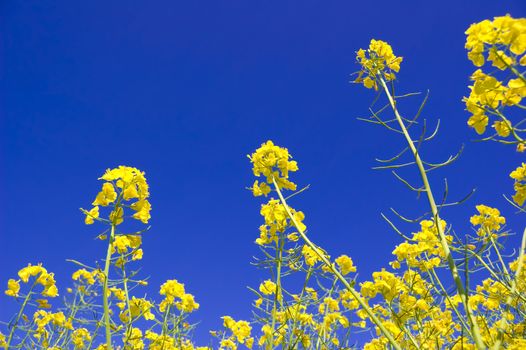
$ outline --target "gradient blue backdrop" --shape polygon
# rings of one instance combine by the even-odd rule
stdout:
[[[468,219],[478,202],[499,207],[508,217],[511,230],[522,229],[525,221],[501,198],[503,193],[511,194],[512,183],[507,174],[525,158],[506,146],[472,143],[476,136],[466,125],[467,116],[460,99],[467,94],[468,75],[474,70],[464,51],[464,31],[471,23],[507,13],[517,17],[526,16],[526,4],[522,1],[353,2],[349,1],[178,1],[138,2],[2,1],[0,5],[1,57],[1,121],[0,280],[2,284],[28,262],[40,262],[56,273],[59,284],[65,286],[74,267],[64,261],[67,257],[89,262],[104,255],[103,243],[94,240],[97,228],[85,225],[78,207],[88,207],[101,184],[96,180],[106,168],[124,164],[145,170],[151,185],[152,229],[144,241],[143,275],[152,277],[147,292],[153,296],[164,279],[178,278],[202,305],[194,320],[202,321],[198,335],[206,342],[208,329],[218,329],[222,314],[249,319],[252,296],[245,286],[255,286],[268,276],[249,264],[258,250],[253,242],[258,234],[260,201],[244,189],[254,181],[246,155],[269,138],[289,148],[301,167],[294,179],[300,184],[312,184],[311,189],[292,201],[294,206],[304,211],[311,236],[334,256],[345,252],[354,258],[363,279],[389,262],[392,249],[399,239],[379,217],[392,206],[409,215],[421,213],[427,207],[386,172],[373,172],[374,157],[388,157],[403,144],[393,135],[355,119],[366,114],[373,92],[349,83],[351,73],[357,69],[354,52],[374,38],[389,41],[404,60],[399,78],[401,91],[430,90],[432,95],[424,116],[433,120],[441,117],[443,126],[439,139],[423,151],[434,161],[456,151],[463,142],[467,145],[461,160],[446,170],[431,174],[438,196],[444,175],[449,179],[452,198],[459,198],[476,186],[476,196],[462,207],[449,209],[444,216],[459,233],[469,232]],[[14,301],[0,295],[0,318],[6,320],[14,310]],[[401,109],[408,114],[414,113],[414,101]]]

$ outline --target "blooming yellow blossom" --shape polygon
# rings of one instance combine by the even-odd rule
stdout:
[[[523,164],[510,173],[510,177],[515,180],[514,186],[515,192],[512,198],[513,198],[514,202],[521,206],[523,205],[526,200],[526,163],[521,163]]]
[[[231,346],[233,343],[235,346],[235,341],[242,344],[246,343],[247,347],[252,348],[253,339],[250,337],[252,328],[248,322],[243,320],[235,321],[232,317],[228,316],[222,316],[224,327],[228,329],[232,332],[234,339],[230,338],[230,342],[228,344]]]
[[[262,144],[249,158],[253,166],[253,174],[258,177],[262,175],[265,176],[267,184],[272,185],[274,179],[280,188],[292,190],[296,190],[296,184],[288,180],[289,176],[289,172],[293,172],[298,170],[297,162],[289,160],[291,157],[287,149],[277,146],[272,141],[268,141]],[[254,195],[264,194],[271,189],[256,183],[253,185],[258,186],[258,190],[253,189]]]
[[[427,271],[440,265],[445,260],[445,255],[438,235],[438,231],[433,220],[422,220],[420,224],[421,231],[414,233],[411,242],[406,241],[397,246],[392,252],[397,258],[398,262],[405,261],[409,267],[417,268],[423,271]],[[441,231],[444,231],[447,223],[442,219],[440,223]],[[449,243],[453,238],[449,235],[446,235],[446,239]]]
[[[94,206],[90,211],[86,212],[85,223],[85,224],[89,225],[94,223],[94,219],[98,218],[99,216],[99,208],[98,206]]]
[[[200,305],[196,302],[195,301],[194,296],[191,294],[185,294],[181,296],[181,300],[178,302],[176,302],[176,307],[180,310],[184,312],[189,313],[194,311],[198,309]]]
[[[36,302],[38,303],[38,307],[41,308],[46,309],[50,309],[51,307],[51,305],[47,299],[37,299]]]
[[[490,116],[498,116],[496,121],[491,121],[497,135],[502,138],[507,138],[512,134],[521,146],[521,139],[516,134],[511,122],[502,115],[502,107],[519,105],[521,101],[526,95],[526,83],[522,74],[518,69],[518,65],[526,64],[526,18],[516,19],[507,14],[506,16],[496,17],[492,20],[485,20],[471,25],[466,32],[467,37],[465,46],[468,51],[468,57],[476,67],[482,67],[487,59],[496,69],[509,71],[514,76],[506,83],[492,76],[496,73],[486,74],[479,68],[472,74],[471,79],[474,83],[469,87],[471,91],[469,97],[463,99],[466,104],[466,109],[472,114],[468,121],[468,125],[473,128],[479,134],[483,134],[490,121]],[[520,54],[524,56],[519,59]]]
[[[395,72],[399,72],[401,63],[404,58],[395,56],[391,46],[384,41],[372,39],[367,50],[361,49],[357,52],[356,59],[362,68],[355,82],[361,82],[367,88],[371,88],[378,89],[377,83],[377,79],[382,78],[388,81],[395,80]]]
[[[126,323],[131,322],[142,316],[146,320],[154,320],[155,317],[151,311],[153,304],[144,298],[140,298],[132,297],[129,303],[129,310],[125,310],[121,312],[119,316],[122,322]]]
[[[346,255],[342,255],[335,260],[336,263],[340,269],[342,274],[346,275],[351,272],[356,272],[356,268],[353,263],[352,259]]]
[[[271,295],[276,293],[277,288],[276,284],[272,281],[271,280],[267,280],[260,284],[259,288],[260,292],[266,295]]]
[[[89,285],[93,285],[95,282],[95,275],[84,269],[83,268],[76,271],[72,274],[72,279],[76,281],[85,281],[85,283]]]
[[[512,129],[511,128],[511,122],[507,120],[501,120],[499,121],[495,121],[493,125],[494,128],[499,136],[504,137],[504,138],[509,136]]]
[[[129,350],[143,350],[144,348],[143,334],[141,330],[139,328],[133,327],[130,332],[126,332],[126,333],[123,338],[124,345],[124,349]]]
[[[137,250],[141,246],[142,242],[141,236],[137,235],[116,235],[112,244],[112,254],[116,251],[120,254],[127,254],[129,249],[133,250]]]
[[[467,38],[465,46],[468,51],[468,57],[476,66],[480,66],[484,65],[484,52],[495,50],[494,47],[501,45],[508,47],[511,52],[516,55],[520,55],[524,53],[526,49],[526,19],[523,18],[519,19],[512,18],[509,14],[505,16],[495,17],[493,21],[487,20],[472,24],[466,31]],[[489,60],[495,61],[495,58]]]
[[[98,179],[106,181],[102,185],[102,189],[97,195],[93,203],[94,207],[90,211],[82,210],[86,215],[85,224],[93,224],[95,219],[100,217],[99,206],[107,207],[111,204],[113,208],[110,213],[109,220],[112,225],[120,225],[124,220],[125,214],[124,209],[129,208],[135,212],[130,216],[146,224],[150,219],[151,204],[148,200],[149,196],[149,186],[146,180],[144,173],[134,167],[120,166],[113,169],[107,169],[105,174]]]
[[[256,197],[258,196],[265,195],[265,196],[269,194],[271,191],[271,189],[267,183],[261,183],[260,185],[258,180],[256,180],[253,185],[252,188],[253,195]]]
[[[13,279],[9,279],[8,282],[8,287],[6,291],[5,292],[6,295],[13,297],[18,297],[20,289],[20,285],[19,282]]]
[[[71,338],[73,343],[75,347],[75,349],[81,349],[85,348],[85,343],[91,341],[92,338],[89,332],[86,328],[77,328],[72,334]]]
[[[304,245],[302,249],[302,254],[304,257],[305,261],[308,266],[314,266],[317,262],[321,261],[321,259],[317,253],[309,246],[308,245]]]
[[[43,286],[44,288],[40,295],[47,297],[54,297],[58,296],[58,289],[55,284],[54,273],[48,273],[47,271],[41,264],[35,265],[28,264],[28,266],[19,270],[18,275],[23,282],[26,283],[29,281],[30,277],[36,277],[35,283]]]
[[[30,277],[39,275],[42,273],[47,273],[46,269],[41,266],[41,264],[37,265],[32,265],[30,264],[26,267],[21,269],[18,273],[18,275],[23,282],[27,283]]]
[[[100,205],[101,206],[108,206],[109,204],[114,202],[117,198],[117,193],[112,183],[107,182],[102,185],[102,190],[97,194],[96,198],[93,202],[92,205],[96,206]]]
[[[501,226],[506,223],[506,219],[500,215],[500,211],[498,209],[489,207],[484,205],[477,205],[476,208],[479,213],[478,215],[473,215],[470,219],[471,224],[475,226],[479,226],[477,233],[480,236],[484,236],[491,235],[500,230]]]

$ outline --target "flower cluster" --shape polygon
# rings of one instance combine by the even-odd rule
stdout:
[[[511,143],[516,143],[519,151],[523,151],[525,147],[524,139],[519,135],[524,130],[516,128],[520,122],[512,122],[511,117],[504,114],[504,107],[519,106],[526,93],[526,80],[524,74],[520,72],[519,66],[526,66],[526,19],[517,19],[507,16],[495,17],[493,21],[487,20],[478,23],[472,24],[466,32],[467,37],[465,46],[468,51],[468,57],[476,67],[482,67],[488,61],[499,70],[490,74],[485,73],[479,68],[470,76],[473,83],[470,87],[470,95],[463,99],[466,105],[466,109],[472,114],[467,123],[480,135],[484,134],[491,121],[496,134],[490,138],[502,141],[512,137]],[[505,71],[509,73],[502,78],[497,77],[498,71]]]
[[[470,220],[471,224],[478,227],[477,231],[477,235],[481,237],[488,236],[494,236],[501,229],[501,225],[503,225],[506,223],[506,219],[500,215],[500,211],[498,209],[489,207],[485,205],[477,205],[476,208],[479,214],[471,217]]]
[[[278,346],[285,348],[296,348],[300,345],[305,348],[311,348],[316,344],[325,344],[321,347],[328,349],[345,347],[346,341],[340,341],[340,334],[345,334],[352,324],[346,314],[358,307],[356,299],[352,295],[342,292],[339,285],[334,282],[335,273],[345,276],[357,270],[352,260],[348,255],[340,255],[334,262],[330,264],[330,256],[321,248],[310,242],[303,244],[298,241],[305,238],[306,229],[303,212],[295,210],[287,204],[281,191],[287,189],[296,189],[267,182],[260,184],[256,182],[252,188],[254,195],[267,195],[273,185],[280,199],[271,199],[261,206],[261,214],[266,222],[260,226],[259,237],[255,240],[265,255],[265,259],[258,259],[256,264],[271,271],[272,278],[264,280],[254,292],[257,296],[254,305],[257,313],[256,322],[261,325],[261,334],[255,344],[263,348],[274,348]],[[273,172],[272,164],[279,164],[276,158],[282,158],[280,169],[296,169],[298,165],[294,162],[292,168],[284,161],[290,157],[288,151],[268,141],[250,157],[251,161],[260,158],[259,164],[268,164],[254,170],[256,176]],[[295,293],[290,290],[284,277],[306,272],[303,289]],[[234,337],[222,334],[221,348],[235,349],[240,343]],[[315,275],[318,289],[310,285],[310,278]],[[230,329],[233,324],[226,317],[225,327]],[[365,324],[361,321],[353,325],[363,328]],[[341,309],[339,304],[349,306],[345,309]]]
[[[483,205],[476,205],[477,213],[469,219],[477,234],[460,236],[440,218],[445,204],[437,205],[426,175],[433,163],[424,162],[416,153],[412,156],[419,167],[423,187],[408,186],[419,193],[426,190],[431,210],[422,216],[432,218],[418,223],[417,232],[407,235],[404,228],[388,222],[405,240],[394,248],[391,269],[382,268],[374,272],[369,280],[359,280],[352,257],[341,253],[335,260],[325,250],[313,243],[304,223],[305,214],[289,206],[288,201],[304,190],[284,196],[286,190],[296,191],[296,184],[289,179],[289,173],[299,169],[287,149],[267,141],[249,157],[257,180],[250,189],[255,197],[268,196],[273,190],[279,199],[271,198],[260,207],[263,220],[256,243],[263,256],[256,258],[254,264],[268,273],[257,287],[249,289],[255,294],[253,320],[236,320],[230,316],[223,316],[223,330],[211,332],[215,339],[206,347],[195,346],[192,337],[196,324],[191,323],[191,314],[200,307],[192,294],[187,293],[184,284],[175,279],[168,280],[160,286],[158,301],[136,291],[147,284],[127,263],[142,258],[143,231],[123,232],[126,211],[131,211],[130,217],[147,224],[150,218],[149,188],[144,173],[135,168],[122,166],[108,171],[100,178],[104,182],[90,210],[84,210],[86,225],[97,221],[109,226],[98,238],[106,239],[106,258],[91,265],[72,260],[78,267],[71,277],[73,284],[65,294],[63,305],[54,311],[46,298],[58,296],[54,275],[40,265],[29,265],[19,270],[17,279],[9,279],[5,294],[19,303],[20,309],[8,323],[0,322],[0,347],[7,349],[60,349],[188,350],[256,348],[269,349],[347,349],[359,347],[366,350],[395,349],[435,349],[470,350],[492,348],[525,349],[526,278],[524,237],[518,256],[509,258],[499,240],[506,220],[498,209]],[[518,106],[525,93],[524,77],[515,67],[524,63],[526,21],[505,16],[474,25],[467,31],[469,58],[480,67],[487,61],[515,76],[504,84],[494,76],[479,70],[473,74],[472,94],[465,101],[472,115],[469,124],[482,134],[494,116],[498,119],[492,124],[500,138],[513,136],[517,145],[524,145],[517,122],[513,124],[501,112],[504,106]],[[384,82],[394,80],[402,61],[385,42],[372,40],[369,49],[358,51],[358,61],[363,68],[357,80],[369,88],[384,87],[386,95],[390,93]],[[515,182],[514,202],[521,208],[526,201],[526,163],[509,174]],[[403,123],[411,121],[400,116],[396,107],[397,96],[387,96],[410,148],[414,139]],[[370,328],[371,339],[360,345],[354,334]],[[453,286],[444,284],[443,274],[451,272]],[[101,216],[101,209],[107,207],[110,213]],[[409,225],[417,222],[401,217]]]
[[[118,225],[122,223],[124,219],[124,208],[127,207],[133,210],[133,218],[147,224],[151,217],[150,215],[151,205],[148,200],[149,196],[149,187],[143,172],[135,168],[126,166],[119,166],[118,168],[108,169],[100,179],[105,181],[102,186],[101,190],[97,195],[92,204],[93,208],[89,210],[82,210],[86,215],[85,224],[93,224],[95,220],[107,222],[113,225]],[[101,219],[99,206],[106,207],[111,205],[113,209],[109,215],[108,219]]]
[[[9,279],[8,283],[8,287],[5,294],[12,297],[18,297],[20,290],[20,281],[28,284],[31,277],[36,277],[34,280],[33,285],[41,285],[43,289],[40,294],[45,297],[53,298],[58,296],[58,287],[57,289],[53,273],[49,273],[41,264],[35,265],[30,264],[26,267],[18,271],[19,280]],[[34,290],[32,286],[30,290]]]
[[[464,99],[467,109],[472,115],[468,121],[468,125],[476,130],[477,134],[483,134],[486,130],[489,120],[488,114],[496,111],[505,106],[511,106],[519,104],[526,95],[526,86],[525,82],[518,78],[510,79],[506,85],[492,76],[484,73],[479,69],[472,74],[471,79],[473,83],[469,97]],[[494,121],[493,126],[497,134],[504,138],[508,137],[512,130],[512,125],[510,120],[503,116],[500,116]]]
[[[485,56],[496,67],[500,69],[505,69],[509,64],[526,51],[526,19],[523,18],[519,19],[512,18],[509,14],[505,16],[495,17],[493,21],[489,20],[484,20],[478,23],[473,24],[467,29],[465,33],[467,37],[465,46],[468,51],[468,57],[476,66],[480,67],[484,65],[485,61]],[[519,59],[520,65],[526,65],[526,55]],[[513,54],[515,56],[508,56],[507,53]]]
[[[395,56],[391,46],[384,41],[372,39],[367,50],[361,49],[357,52],[356,59],[362,68],[355,82],[359,83],[361,82],[365,87],[370,88],[378,89],[378,79],[384,79],[390,81],[395,79],[395,72],[398,73],[400,69],[400,65],[404,58]]]
[[[199,308],[199,304],[194,301],[194,296],[185,292],[184,284],[180,283],[176,280],[168,280],[161,286],[159,294],[165,297],[165,298],[160,304],[159,308],[161,312],[165,312],[168,308],[174,305],[176,306],[176,308],[184,312],[189,313]]]
[[[256,180],[253,185],[252,189],[254,196],[267,195],[272,190],[268,185],[273,186],[274,180],[280,188],[292,190],[296,190],[296,184],[288,180],[289,176],[289,172],[293,172],[299,170],[296,161],[289,160],[292,158],[287,149],[282,147],[276,146],[272,141],[268,141],[262,144],[253,154],[248,156],[253,166],[253,172],[256,177],[264,176],[266,182],[260,183]]]
[[[229,349],[236,350],[239,344],[244,344],[247,348],[252,349],[254,339],[251,335],[252,328],[248,322],[244,320],[235,321],[232,317],[228,316],[223,316],[223,326],[231,333],[228,336],[224,335],[220,342],[220,347],[223,349]]]
[[[278,241],[278,234],[283,234],[287,229],[295,227],[283,204],[281,204],[279,200],[271,199],[267,203],[262,205],[260,213],[264,218],[265,224],[260,226],[259,230],[260,232],[260,237],[256,239],[256,243],[260,245],[265,245]],[[307,227],[303,224],[304,216],[303,212],[294,210],[293,208],[289,208],[289,210],[301,230],[305,231]],[[296,240],[296,236],[292,234],[287,238],[292,241]]]
[[[420,222],[421,231],[413,233],[411,242],[407,241],[403,242],[394,249],[393,253],[398,259],[390,264],[395,268],[401,268],[400,262],[405,262],[409,268],[416,268],[422,271],[426,271],[439,266],[444,262],[445,254],[439,238],[437,228],[433,220],[424,220]],[[440,223],[442,231],[446,229],[446,222],[442,220]],[[451,236],[445,236],[449,241],[453,240]]]
[[[514,202],[520,206],[524,206],[523,205],[526,199],[526,163],[521,163],[523,164],[510,173],[510,177],[515,180],[514,185],[515,195],[514,193],[513,198]]]

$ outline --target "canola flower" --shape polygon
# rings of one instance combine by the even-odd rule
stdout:
[[[359,347],[367,350],[392,349],[525,349],[526,272],[524,268],[525,232],[518,255],[510,258],[503,249],[506,220],[499,209],[479,204],[469,220],[476,234],[472,235],[455,232],[452,224],[441,218],[443,206],[435,202],[426,174],[436,166],[422,160],[421,144],[416,145],[408,131],[410,120],[399,115],[397,98],[385,84],[393,81],[402,61],[387,42],[372,40],[367,50],[359,50],[356,57],[361,69],[357,81],[369,88],[382,89],[395,116],[392,123],[406,139],[423,183],[420,187],[401,181],[411,189],[426,195],[431,209],[418,222],[414,233],[407,234],[388,221],[404,240],[392,250],[394,261],[365,278],[358,279],[358,270],[350,256],[341,253],[336,259],[310,239],[318,232],[307,232],[304,213],[291,207],[287,201],[297,201],[298,187],[290,175],[298,170],[298,165],[287,149],[268,140],[249,156],[255,181],[250,189],[254,197],[269,197],[261,206],[262,223],[256,233],[256,244],[263,254],[254,261],[266,275],[252,291],[255,295],[253,320],[240,320],[230,316],[222,317],[222,330],[211,332],[213,341],[199,340],[208,346],[198,346],[192,336],[195,326],[190,317],[201,308],[194,295],[187,292],[185,284],[170,278],[159,287],[160,301],[148,296],[140,288],[148,284],[133,267],[143,258],[142,244],[146,230],[127,232],[126,224],[132,220],[147,224],[151,218],[150,194],[144,171],[125,166],[108,169],[100,179],[103,183],[90,208],[83,211],[86,225],[101,224],[104,230],[96,237],[107,242],[106,259],[93,265],[75,262],[79,266],[71,275],[72,286],[61,290],[65,298],[62,308],[55,306],[59,292],[54,275],[39,264],[26,266],[18,271],[18,276],[7,281],[4,297],[20,302],[19,312],[0,330],[0,348],[29,348],[55,350],[70,349],[188,350],[223,349],[349,349]],[[513,143],[521,150],[520,124],[502,114],[504,107],[519,106],[524,96],[521,71],[517,70],[524,58],[524,20],[503,16],[473,25],[466,31],[468,56],[480,68],[489,61],[496,69],[515,75],[505,84],[492,74],[478,70],[472,75],[473,85],[466,106],[472,114],[469,124],[483,135],[491,122],[500,141],[513,137]],[[526,199],[526,165],[522,164],[509,174],[514,182],[513,202],[521,209]],[[357,345],[355,334],[366,330],[371,336],[365,343]],[[450,273],[453,281],[443,278]],[[376,119],[381,126],[386,120]]]
[[[514,111],[508,112],[510,107],[524,108],[521,103],[526,94],[526,80],[523,67],[526,66],[526,18],[514,18],[509,15],[506,15],[472,24],[466,31],[466,42],[465,46],[468,51],[468,59],[478,68],[471,76],[474,85],[469,86],[471,94],[463,99],[466,105],[466,109],[471,113],[468,123],[479,135],[485,134],[490,122],[495,133],[487,138],[508,144],[516,144],[518,151],[523,152],[525,148],[525,143],[522,135],[523,131],[520,127],[521,121],[513,121],[515,115]],[[483,68],[486,63],[491,63],[491,73],[484,73]],[[508,74],[499,74],[504,71]]]
[[[515,193],[512,198],[514,202],[518,205],[522,207],[526,199],[526,163],[521,163],[523,164],[510,173],[510,177],[514,180],[514,187]]]
[[[378,79],[382,78],[388,81],[393,81],[396,77],[395,73],[399,72],[401,63],[404,59],[394,55],[392,47],[387,43],[381,40],[372,39],[368,49],[361,49],[357,52],[356,59],[362,68],[354,82],[363,84],[366,88],[373,88],[378,91]]]

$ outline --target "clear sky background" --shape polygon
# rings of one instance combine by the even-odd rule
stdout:
[[[268,139],[289,148],[301,169],[293,178],[300,185],[312,184],[310,189],[292,201],[292,206],[304,211],[311,238],[334,256],[345,253],[353,257],[363,280],[388,263],[399,238],[379,216],[393,206],[408,216],[417,216],[427,209],[426,201],[418,200],[386,171],[371,171],[375,157],[391,157],[403,144],[396,136],[355,119],[366,114],[374,92],[349,83],[351,73],[357,70],[354,51],[367,46],[371,38],[387,40],[404,60],[399,76],[399,92],[430,90],[431,96],[424,115],[430,120],[442,119],[439,138],[422,151],[430,160],[437,161],[466,145],[462,158],[448,169],[431,173],[432,182],[439,197],[444,176],[448,178],[452,200],[461,198],[474,187],[478,191],[465,205],[444,211],[444,217],[459,234],[470,232],[469,219],[478,203],[500,207],[513,231],[522,230],[525,222],[501,196],[512,192],[512,181],[507,174],[525,159],[510,147],[488,143],[473,143],[477,135],[465,125],[468,117],[460,98],[468,93],[468,78],[474,69],[464,50],[465,30],[471,23],[509,13],[515,17],[526,17],[526,3],[522,1],[173,1],[143,2],[2,1],[0,5],[1,61],[0,72],[0,148],[0,280],[3,286],[25,264],[41,262],[55,274],[63,291],[75,267],[64,261],[69,257],[90,263],[105,256],[104,243],[93,239],[98,232],[96,226],[85,226],[78,207],[88,207],[101,186],[97,178],[108,168],[126,164],[144,170],[151,186],[152,228],[144,240],[143,276],[151,276],[147,294],[156,295],[160,284],[173,277],[184,283],[202,306],[193,319],[202,323],[197,335],[206,341],[208,329],[219,329],[223,315],[250,319],[251,292],[245,287],[256,286],[269,276],[250,264],[258,249],[254,242],[258,234],[260,201],[244,189],[254,181],[247,155]],[[15,302],[2,295],[0,299],[0,318],[6,321],[15,309]],[[414,114],[416,101],[400,106],[406,115]],[[404,226],[409,234],[417,227]]]

